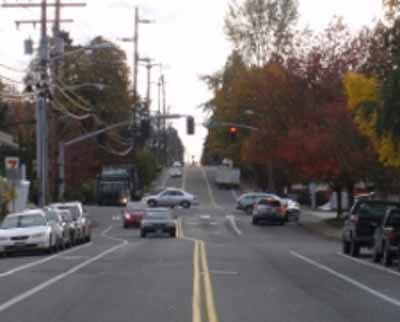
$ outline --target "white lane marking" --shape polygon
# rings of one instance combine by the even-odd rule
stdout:
[[[0,278],[11,275],[24,270],[43,264],[49,261],[57,258],[63,255],[69,254],[92,245],[93,245],[93,242],[91,242],[75,248],[71,249],[58,254],[53,255],[40,260],[23,265],[2,273],[0,273]]]
[[[291,255],[307,263],[335,276],[340,279],[366,292],[398,307],[400,307],[400,301],[369,287],[362,283],[332,269],[307,257],[300,254],[294,251],[290,251]]]
[[[211,204],[214,208],[218,208],[221,209],[221,207],[216,203],[212,189],[207,176],[205,169],[202,167],[200,167],[201,171],[206,182],[208,192]]]
[[[236,234],[240,236],[243,234],[241,230],[238,227],[236,222],[235,217],[234,215],[226,215],[227,220],[228,220]]]
[[[119,238],[111,236],[108,235],[108,233],[112,230],[113,226],[109,226],[108,228],[104,230],[101,234],[101,236],[107,239],[118,242],[127,242],[126,240]]]
[[[230,271],[214,270],[209,270],[209,273],[219,275],[239,275],[239,273],[234,271]],[[204,272],[201,273],[204,274]]]
[[[59,259],[66,260],[79,260],[88,258],[90,256],[60,256]]]
[[[51,256],[46,258],[17,267],[5,272],[1,273],[0,274],[0,278],[11,275],[24,270],[43,264],[49,261],[57,258],[61,256],[63,256],[93,245],[93,241],[88,243],[71,249]],[[110,238],[104,235],[112,229],[112,226],[110,226],[101,233],[101,236],[111,239]]]
[[[362,265],[370,267],[375,269],[378,270],[392,274],[398,277],[400,277],[400,272],[395,271],[390,269],[383,266],[379,266],[378,264],[364,261],[360,259],[354,258],[344,254],[337,252],[336,254],[347,259]]]
[[[120,221],[121,220],[121,216],[117,215],[119,216],[113,216],[112,219],[114,221]]]
[[[202,220],[210,220],[211,219],[211,215],[199,215],[199,218]]]
[[[0,305],[0,312],[2,312],[24,300],[34,295],[56,283],[61,280],[75,273],[85,267],[99,260],[105,256],[127,245],[129,242],[125,241],[95,256],[72,268],[67,271],[52,278],[36,286],[25,292],[20,294],[9,300],[5,302]]]

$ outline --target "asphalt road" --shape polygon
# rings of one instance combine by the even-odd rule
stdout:
[[[212,182],[213,170],[188,166],[182,179],[160,178],[158,185],[183,187],[197,195],[201,205],[189,210],[175,209],[179,222],[179,235],[177,239],[153,237],[141,239],[137,230],[123,230],[121,223],[121,208],[90,207],[90,216],[96,223],[94,242],[51,256],[22,256],[0,259],[0,322],[54,321],[61,322],[161,321],[166,322],[257,322],[319,322],[400,321],[400,273],[370,263],[369,257],[355,260],[339,255],[340,245],[336,242],[325,240],[308,233],[295,223],[283,226],[251,226],[249,217],[236,211],[233,192],[217,190]]]

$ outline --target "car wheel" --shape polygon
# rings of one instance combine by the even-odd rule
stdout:
[[[127,229],[129,227],[127,223],[125,221],[123,224],[123,228]]]
[[[141,235],[142,238],[146,238],[146,232],[142,230],[140,235]]]
[[[91,233],[89,233],[86,238],[86,242],[90,242],[92,238]]]
[[[153,208],[157,206],[157,204],[156,200],[151,199],[151,200],[148,201],[148,206]]]
[[[359,257],[360,251],[360,247],[356,241],[352,240],[350,244],[350,255],[353,257]]]
[[[388,247],[386,246],[384,246],[383,255],[383,264],[386,266],[391,266],[393,262],[393,256],[390,251]]]
[[[186,209],[190,208],[191,205],[190,202],[186,201],[182,201],[184,202],[181,202],[181,206]]]
[[[381,247],[374,246],[372,256],[372,261],[375,263],[377,263],[381,261],[382,257],[382,253],[379,248]]]
[[[170,237],[172,238],[176,238],[176,231],[172,231],[171,233],[170,231]]]
[[[350,252],[350,250],[351,246],[349,242],[345,240],[343,240],[342,243],[342,250],[344,254],[349,254]]]
[[[258,225],[258,219],[257,221],[254,217],[252,220],[252,224],[254,225]]]

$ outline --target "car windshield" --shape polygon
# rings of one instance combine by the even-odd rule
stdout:
[[[170,212],[166,210],[167,211],[146,211],[145,215],[145,219],[152,220],[167,220],[172,218]]]
[[[146,205],[142,203],[136,202],[129,202],[126,208],[130,212],[144,211],[144,210],[146,207]]]
[[[2,230],[3,229],[24,228],[42,226],[46,226],[47,224],[45,217],[41,215],[37,214],[33,214],[31,215],[26,215],[16,216],[6,217],[1,226]]]

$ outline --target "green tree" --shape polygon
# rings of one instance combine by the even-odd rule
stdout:
[[[293,29],[298,17],[298,0],[246,0],[239,5],[236,1],[232,1],[225,19],[225,31],[228,37],[248,62],[261,66],[265,65],[271,57],[275,55],[280,56],[287,54],[292,44]]]

